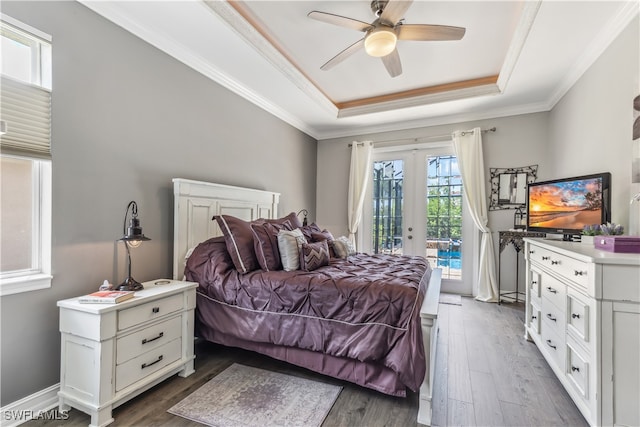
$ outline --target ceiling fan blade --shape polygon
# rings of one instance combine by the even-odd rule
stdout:
[[[466,29],[462,27],[435,25],[430,25],[411,24],[407,25],[399,25],[396,29],[399,40],[429,41],[460,40],[465,35]]]
[[[388,24],[394,26],[403,18],[405,13],[412,4],[413,0],[389,0],[385,6],[380,17],[380,21]]]
[[[307,16],[310,18],[327,23],[360,31],[364,32],[374,27],[369,23],[342,16],[324,12],[315,11],[311,11]]]
[[[325,71],[330,69],[336,65],[342,62],[355,53],[364,46],[364,38],[361,39],[345,49],[335,56],[330,60],[320,67]]]
[[[391,53],[381,58],[387,70],[391,77],[395,77],[402,74],[402,67],[399,55],[397,49],[394,49]]]

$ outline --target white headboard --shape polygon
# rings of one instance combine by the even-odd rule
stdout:
[[[248,221],[260,218],[276,218],[278,214],[279,193],[190,180],[178,178],[174,178],[174,242],[173,265],[173,278],[179,280],[183,277],[185,257],[189,249],[210,238],[222,235],[216,221],[212,220],[213,216],[224,214],[231,215]]]

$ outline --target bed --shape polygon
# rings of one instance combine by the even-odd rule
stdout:
[[[405,396],[407,390],[420,391],[419,423],[430,425],[440,276],[439,269],[431,270],[423,257],[354,254],[341,258],[334,256],[326,261],[329,244],[322,237],[323,230],[300,224],[294,212],[278,219],[279,193],[174,178],[174,277],[198,282],[196,317],[196,335],[209,341],[253,351],[394,396]],[[304,250],[310,253],[309,260],[300,256],[301,266],[288,272],[271,264],[275,261],[263,256],[258,269],[238,248],[245,246],[234,227],[250,224],[257,240],[256,227],[291,230],[306,234]],[[317,258],[325,258],[324,264],[314,267]],[[289,262],[280,246],[285,269]]]

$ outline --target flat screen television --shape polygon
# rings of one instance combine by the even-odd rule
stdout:
[[[610,188],[611,176],[609,172],[597,174],[539,182],[529,183],[527,187],[527,230],[562,235],[568,240],[572,235],[580,234],[585,225],[603,224],[611,221],[610,202]]]

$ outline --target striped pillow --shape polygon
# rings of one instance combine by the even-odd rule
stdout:
[[[326,240],[317,242],[301,244],[300,253],[300,269],[307,271],[311,271],[323,266],[329,265],[329,260],[330,258],[328,245]]]

